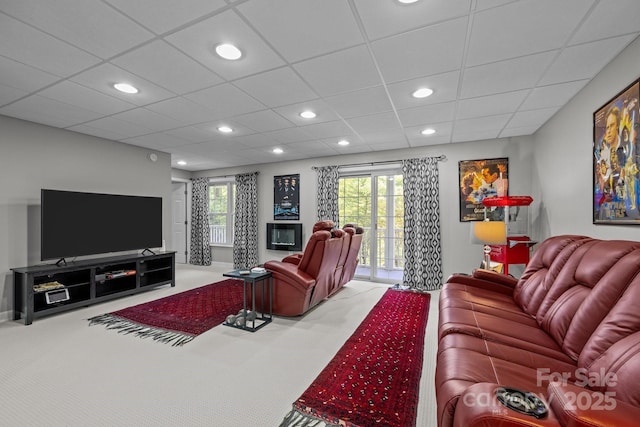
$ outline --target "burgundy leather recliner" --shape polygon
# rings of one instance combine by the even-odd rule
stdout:
[[[640,242],[599,240],[583,236],[565,235],[549,238],[540,244],[519,280],[484,270],[477,270],[471,275],[452,275],[442,287],[439,300],[438,349],[435,382],[439,426],[638,426],[640,420]],[[521,412],[536,400],[520,392],[530,392],[542,401],[548,412],[541,418]],[[511,404],[519,411],[507,407],[496,398],[507,388],[517,389]]]

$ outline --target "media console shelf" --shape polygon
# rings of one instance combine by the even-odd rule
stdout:
[[[126,255],[78,261],[64,265],[42,265],[12,269],[14,276],[14,320],[24,319],[25,325],[29,325],[35,319],[48,315],[87,306],[127,295],[132,295],[159,286],[169,284],[175,287],[175,252],[161,252],[151,255]]]

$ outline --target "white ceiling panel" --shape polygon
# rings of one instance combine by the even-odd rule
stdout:
[[[571,82],[545,86],[540,86],[532,90],[524,102],[521,106],[521,110],[529,110],[561,106],[565,104],[581,89],[588,83],[588,80],[579,80]]]
[[[124,101],[70,81],[63,81],[38,92],[42,96],[84,109],[98,113],[102,115],[108,115],[135,108],[134,104]]]
[[[56,127],[64,128],[95,119],[101,115],[78,106],[68,104],[38,95],[33,95],[17,101],[0,109],[0,114],[7,115]]]
[[[514,91],[532,87],[541,79],[542,75],[554,58],[557,52],[547,52],[504,61],[469,68],[464,71],[461,95],[462,99]]]
[[[446,102],[448,103],[436,104],[431,104],[423,106],[399,110],[398,114],[404,127],[410,127],[442,122],[452,121],[454,117],[455,106],[455,102]]]
[[[278,69],[273,70],[235,81],[234,85],[246,92],[252,94],[252,96],[267,106],[274,107],[297,103],[318,98],[317,94],[289,67],[283,67]],[[288,87],[286,91],[281,90],[284,87]]]
[[[104,0],[130,16],[136,21],[149,28],[157,34],[161,34],[174,29],[192,21],[196,21],[216,10],[226,6],[226,3],[222,0],[188,0],[188,2],[183,2],[172,0]]]
[[[343,92],[355,90],[382,84],[381,79],[368,48],[364,44],[351,48],[321,56],[295,64],[294,67],[319,95],[327,96]]]
[[[105,59],[131,48],[154,37],[154,35],[124,15],[98,0],[58,0],[52,1],[30,0],[4,2],[2,8],[3,12],[31,25],[35,26],[47,33],[68,43]],[[55,13],[62,8],[67,13]]]
[[[265,132],[293,127],[295,125],[272,110],[264,110],[234,117],[234,121],[242,124],[258,132]]]
[[[568,40],[574,29],[591,6],[591,2],[580,0],[538,0],[513,2],[505,5],[480,12],[475,15],[466,65],[471,66],[488,63],[561,48]],[[548,13],[552,8],[554,13]]]
[[[251,0],[238,6],[238,9],[287,61],[294,62],[360,44],[364,42],[356,21],[350,9],[349,3],[342,0],[279,0],[276,8],[272,2],[260,0]],[[297,17],[289,20],[289,13]],[[288,15],[281,13],[283,9],[288,11]]]
[[[376,87],[350,92],[328,97],[326,99],[327,104],[339,115],[344,118],[347,118],[384,112],[392,110],[392,105],[385,89],[382,85]]]
[[[107,63],[83,72],[73,77],[71,81],[80,84],[98,91],[110,96],[115,97],[130,103],[140,106],[152,103],[169,98],[174,97],[174,94],[134,74],[110,64]],[[132,85],[139,89],[139,93],[133,95],[120,92],[113,87],[114,83],[127,83]]]
[[[0,13],[0,55],[61,77],[66,77],[100,62],[98,57],[68,44],[6,15]]]
[[[637,34],[640,30],[640,2],[636,0],[600,0],[585,21],[575,33],[569,43],[576,44],[595,41],[601,39],[628,34]]]
[[[468,18],[461,18],[373,42],[372,47],[386,83],[388,83],[451,71],[459,69],[462,63],[461,59],[464,49]]]
[[[161,40],[157,40],[111,61],[121,68],[135,74],[143,76],[150,81],[176,94],[183,94],[205,88],[223,82],[220,77],[178,50]]]
[[[640,3],[636,0],[433,0],[402,4],[394,0],[373,1],[367,0],[190,0],[182,3],[169,0],[28,0],[0,3],[0,114],[170,153],[173,166],[191,171],[316,157],[339,153],[353,154],[407,147],[417,147],[532,134],[587,84],[640,34]],[[222,60],[213,51],[222,42],[237,44],[244,54],[238,61]],[[135,85],[140,93],[127,95],[112,88],[117,81]],[[433,95],[420,99],[410,96],[420,86],[433,89]],[[304,119],[299,114],[306,109],[316,112],[316,118]],[[270,151],[278,145],[289,151],[278,157]],[[224,123],[235,131],[225,135],[216,128]],[[352,142],[346,147],[335,146],[341,137]],[[420,133],[428,126],[436,131],[428,137]],[[190,162],[177,166],[178,159]]]
[[[441,74],[426,76],[401,82],[390,84],[388,86],[389,93],[394,105],[398,109],[411,108],[433,103],[441,103],[455,100],[457,96],[460,74],[459,70]],[[424,87],[429,88],[434,91],[432,95],[426,98],[417,99],[411,96],[414,91]]]
[[[226,83],[186,95],[184,97],[207,108],[211,113],[210,119],[228,118],[237,115],[244,114],[264,109],[265,106],[239,89],[230,84]]]
[[[540,82],[541,85],[546,85],[566,82],[567,76],[571,76],[572,80],[587,79],[593,78],[598,72],[632,41],[633,36],[622,36],[614,38],[603,40],[581,45],[573,46],[564,49],[560,55],[553,63]]]
[[[471,0],[459,0],[455,1],[445,0],[433,0],[407,4],[403,4],[397,1],[385,1],[355,0],[356,6],[365,28],[368,37],[374,40],[380,38],[388,36],[459,17],[465,16],[469,13],[471,6]]]
[[[228,10],[170,35],[164,39],[226,79],[235,79],[282,66],[285,62],[232,10]],[[220,58],[215,52],[215,47],[219,44],[233,42],[243,53],[242,59],[231,61]]]
[[[466,99],[459,100],[456,118],[461,119],[502,114],[511,112],[517,109],[528,94],[529,89],[517,91]]]

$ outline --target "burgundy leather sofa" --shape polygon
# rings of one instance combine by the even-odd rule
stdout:
[[[519,280],[484,270],[477,270],[471,275],[452,275],[443,286],[439,299],[438,350],[435,381],[439,426],[640,426],[640,242],[599,240],[583,236],[565,235],[549,238],[540,244]],[[518,410],[535,401],[526,392],[534,393],[544,403],[548,412],[540,418],[508,408],[496,398],[507,388],[517,389],[511,402]]]
[[[282,316],[296,316],[301,315],[341,289],[348,281],[352,279],[355,272],[355,266],[362,238],[355,227],[346,227],[342,229],[335,229],[333,221],[320,221],[314,225],[313,232],[302,254],[294,254],[286,257],[281,261],[269,261],[264,264],[265,268],[272,273],[274,283],[273,302],[273,313]],[[261,295],[256,292],[256,305],[261,306]]]

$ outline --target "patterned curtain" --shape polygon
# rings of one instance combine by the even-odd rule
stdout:
[[[191,226],[190,255],[190,264],[199,265],[211,265],[210,233],[209,214],[209,198],[208,194],[209,182],[209,178],[196,178],[192,180],[192,203]]]
[[[257,190],[257,178],[258,172],[236,175],[236,199],[234,233],[233,260],[235,269],[250,268],[258,265],[258,220],[257,201],[258,197]]]
[[[442,282],[441,238],[440,221],[438,161],[443,159],[439,157],[431,157],[419,159],[403,160],[404,198],[404,251],[405,265],[403,275],[403,284],[413,290],[422,291],[440,289]]]
[[[317,220],[332,220],[337,225],[339,218],[338,201],[338,191],[339,179],[338,166],[327,166],[325,167],[314,167],[317,174]]]

